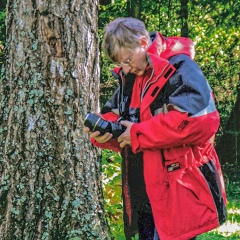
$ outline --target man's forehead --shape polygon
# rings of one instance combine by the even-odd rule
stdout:
[[[116,53],[117,53],[117,57],[116,55],[118,61],[120,61],[118,62],[126,60],[126,58],[128,58],[131,53],[132,52],[128,49],[123,47],[120,47]]]

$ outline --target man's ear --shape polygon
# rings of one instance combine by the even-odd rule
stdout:
[[[140,45],[141,47],[146,49],[148,46],[148,41],[146,37],[142,37],[140,40]]]

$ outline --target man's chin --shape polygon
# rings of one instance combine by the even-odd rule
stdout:
[[[141,70],[140,70],[139,70],[134,73],[139,76],[145,75],[144,74],[145,71]]]

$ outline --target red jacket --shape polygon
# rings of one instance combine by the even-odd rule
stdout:
[[[132,150],[133,154],[143,153],[143,171],[147,194],[150,201],[156,227],[161,240],[186,240],[217,227],[226,220],[226,197],[222,173],[217,155],[214,148],[214,138],[219,126],[219,115],[216,109],[210,88],[202,72],[193,60],[193,44],[188,38],[165,38],[158,33],[148,51],[149,66],[143,79],[143,85],[140,84],[142,77],[136,76],[134,82],[129,112],[139,109],[139,122],[133,125],[131,129],[131,136]],[[103,145],[91,140],[96,146],[116,150],[120,150],[118,143],[113,139]],[[109,109],[117,107],[121,100],[115,96],[106,104]],[[119,117],[109,111],[103,116],[108,120],[115,120]],[[128,205],[125,199],[126,214],[130,225],[132,214],[127,209]],[[125,85],[124,77],[118,68],[117,72]],[[168,74],[166,81],[163,78]],[[173,70],[170,74],[169,69]]]

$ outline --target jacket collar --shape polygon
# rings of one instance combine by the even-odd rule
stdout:
[[[183,37],[164,37],[161,33],[157,32],[153,32],[149,34],[151,39],[152,39],[152,43],[149,48],[147,52],[149,54],[153,54],[165,59],[168,59],[178,54],[185,54],[192,58],[193,60],[195,53],[195,49],[193,41],[191,39]]]

